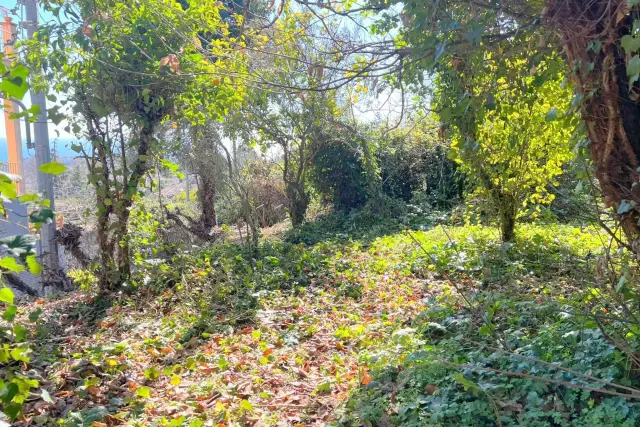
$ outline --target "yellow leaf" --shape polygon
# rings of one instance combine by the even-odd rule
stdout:
[[[174,374],[171,378],[171,382],[170,380],[171,385],[176,386],[177,386],[181,383],[181,379],[179,376],[175,375]]]

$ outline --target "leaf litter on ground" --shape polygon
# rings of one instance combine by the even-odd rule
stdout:
[[[210,328],[213,332],[190,331],[194,318],[193,307],[178,303],[184,290],[171,289],[156,297],[142,298],[134,304],[116,302],[102,304],[93,296],[77,293],[51,301],[31,302],[44,310],[42,318],[49,329],[37,350],[41,356],[33,366],[50,398],[28,402],[19,425],[50,424],[64,418],[68,425],[102,425],[274,426],[319,426],[334,420],[337,408],[348,398],[350,390],[371,383],[368,361],[372,354],[380,354],[402,345],[393,339],[394,332],[405,329],[416,315],[424,309],[424,299],[431,295],[425,281],[399,269],[380,268],[378,255],[356,246],[349,251],[347,266],[335,267],[346,259],[340,252],[329,268],[331,274],[320,274],[305,288],[269,291],[261,294],[254,318],[245,323],[229,321],[221,314],[211,321],[225,326]]]

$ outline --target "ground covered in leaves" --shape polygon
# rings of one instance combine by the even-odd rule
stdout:
[[[439,228],[426,232],[404,233],[373,239],[367,245],[343,237],[310,246],[284,242],[266,243],[257,259],[236,245],[223,246],[188,257],[177,257],[163,265],[150,267],[145,288],[106,299],[83,291],[52,300],[31,302],[20,311],[25,315],[41,308],[42,313],[33,332],[39,336],[29,369],[47,391],[28,400],[18,425],[103,426],[107,425],[174,426],[311,426],[332,423],[373,426],[400,425],[521,425],[522,414],[535,408],[540,425],[547,425],[542,413],[557,410],[557,425],[572,425],[567,406],[546,383],[518,384],[524,378],[478,378],[469,366],[489,366],[539,373],[540,367],[511,366],[492,355],[490,336],[500,333],[508,334],[512,351],[539,358],[538,346],[549,346],[545,360],[594,357],[588,371],[612,381],[627,373],[615,371],[615,351],[594,331],[588,349],[569,346],[570,327],[557,327],[563,318],[556,309],[566,302],[579,283],[574,279],[589,270],[589,252],[602,244],[598,233],[571,228],[528,227],[517,250],[499,245],[497,230],[489,228]],[[585,413],[585,408],[596,408],[610,396],[586,393],[579,389],[572,410]],[[618,425],[634,425],[640,414],[617,401],[610,405],[614,410],[627,410]],[[495,294],[496,285],[508,303],[499,306],[485,295]],[[547,307],[534,319],[517,313],[532,312],[530,304]],[[522,298],[505,297],[505,292],[514,287]],[[549,284],[549,278],[562,283],[562,290]],[[469,304],[479,307],[481,311],[470,310]],[[527,345],[537,348],[527,353]]]

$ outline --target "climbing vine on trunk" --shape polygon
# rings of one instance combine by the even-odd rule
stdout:
[[[589,140],[588,148],[596,168],[596,174],[604,195],[606,205],[614,208],[621,218],[623,229],[634,252],[640,255],[640,192],[638,168],[640,164],[640,90],[638,83],[640,72],[640,39],[638,34],[640,13],[637,0],[615,0],[592,2],[583,0],[567,1],[551,0],[543,15],[544,20],[561,34],[565,54],[573,71],[572,77],[577,84],[581,110]]]
[[[224,3],[206,0],[184,7],[179,3],[167,0],[118,1],[106,0],[52,2],[45,5],[58,22],[42,28],[35,39],[28,46],[28,60],[36,67],[43,67],[48,80],[37,82],[53,91],[66,93],[70,96],[55,107],[59,117],[65,105],[71,109],[67,131],[76,134],[84,144],[75,144],[71,147],[85,159],[89,172],[88,178],[96,193],[95,223],[101,253],[96,261],[102,291],[113,291],[131,279],[131,252],[128,227],[131,208],[142,193],[141,185],[162,152],[156,132],[161,123],[171,117],[180,117],[193,122],[207,118],[218,119],[242,97],[242,86],[216,74],[240,70],[244,64],[242,53],[229,48],[229,40],[222,38],[204,48],[201,38],[208,42],[203,33],[228,33],[230,24]],[[224,60],[211,54],[229,49]]]

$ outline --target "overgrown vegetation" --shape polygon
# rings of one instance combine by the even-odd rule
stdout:
[[[68,146],[78,156],[41,166],[38,172],[57,175],[55,190],[67,217],[53,211],[47,194],[17,194],[14,175],[0,173],[1,212],[9,222],[22,220],[7,211],[18,202],[27,206],[31,232],[55,219],[59,229],[55,239],[70,259],[66,274],[75,288],[45,298],[19,277],[26,270],[52,283],[48,254],[35,251],[36,239],[30,234],[2,238],[0,305],[0,422],[20,426],[338,426],[640,426],[640,331],[638,263],[638,134],[640,4],[637,0],[581,1],[304,2],[300,1],[65,0],[40,2],[41,25],[0,64],[0,91],[4,99],[22,99],[28,90],[47,94],[51,126],[75,138]],[[37,106],[18,114],[33,122],[42,115]],[[20,18],[20,5],[8,14]]]

